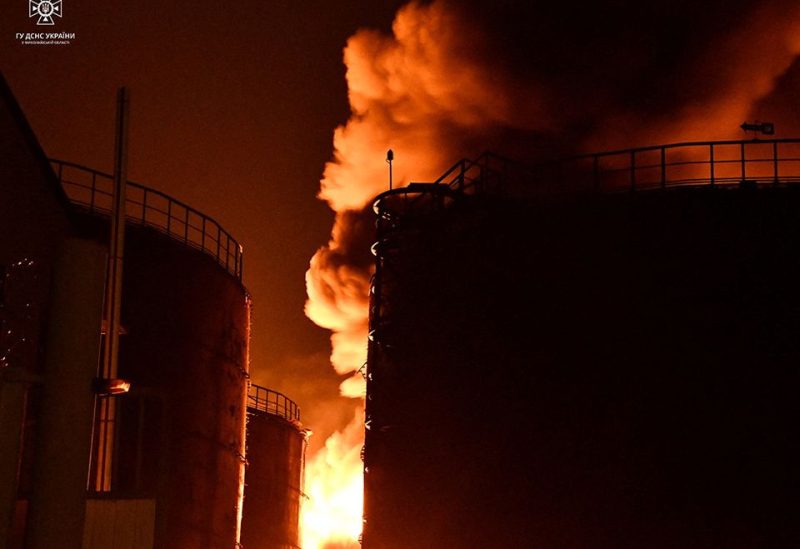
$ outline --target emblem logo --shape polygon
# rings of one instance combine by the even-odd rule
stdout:
[[[36,24],[39,25],[54,25],[54,18],[57,17],[62,18],[62,0],[29,0],[29,18],[38,17]]]

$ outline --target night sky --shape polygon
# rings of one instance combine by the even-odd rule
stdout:
[[[311,255],[329,239],[332,215],[324,203],[315,198],[324,164],[331,156],[333,128],[347,120],[348,110],[342,51],[348,37],[363,26],[387,29],[400,2],[337,1],[201,2],[63,2],[63,16],[52,29],[78,34],[69,46],[24,46],[14,41],[14,33],[42,31],[27,14],[27,0],[5,1],[0,26],[0,66],[47,155],[110,172],[112,168],[115,95],[117,86],[126,85],[132,93],[129,178],[168,193],[216,219],[243,244],[245,252],[245,283],[254,298],[252,364],[255,381],[286,392],[301,403],[307,423],[317,423],[311,402],[336,398],[338,378],[328,364],[328,333],[312,324],[302,313],[305,297],[304,276]]]

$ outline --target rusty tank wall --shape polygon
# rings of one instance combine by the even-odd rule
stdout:
[[[483,547],[591,548],[783,548],[800,543],[800,526],[796,519],[800,450],[796,431],[800,317],[800,188],[771,187],[755,189],[682,189],[595,197],[555,204],[536,204],[490,197],[463,197],[444,209],[404,218],[399,238],[384,242],[378,280],[383,292],[382,323],[373,326],[369,365],[365,459],[365,549],[403,549]]]
[[[299,531],[299,522],[302,492],[302,480],[306,442],[305,434],[296,422],[250,407],[248,411],[246,488],[242,522],[242,544],[245,549],[296,549],[300,548]]]
[[[232,548],[238,541],[243,469],[250,310],[250,298],[238,279],[225,271],[212,258],[153,229],[128,225],[126,232],[119,376],[131,382],[130,393],[115,398],[118,404],[117,428],[110,493],[101,494],[101,498],[155,500],[154,525],[143,523],[153,531],[153,548]],[[84,232],[103,238],[107,230],[104,221],[87,215],[82,219]],[[103,521],[95,517],[94,524],[103,525]],[[95,539],[104,539],[101,531]]]
[[[244,460],[246,374],[248,366],[249,298],[239,281],[221,269],[213,259],[170,240],[155,231],[144,230],[128,232],[123,297],[123,323],[129,332],[123,339],[120,372],[137,387],[122,409],[123,433],[134,434],[135,419],[126,424],[124,418],[152,416],[161,429],[144,429],[146,438],[158,455],[158,462],[148,466],[153,475],[145,475],[145,461],[153,459],[153,454],[142,447],[132,470],[123,470],[132,462],[120,460],[118,478],[153,482],[157,498],[155,548],[231,548],[237,540],[240,499],[240,481]],[[130,456],[131,448],[121,444],[122,452]],[[141,484],[126,487],[135,491],[145,487]],[[137,476],[137,466],[143,471]]]

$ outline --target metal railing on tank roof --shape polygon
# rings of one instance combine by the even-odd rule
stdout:
[[[457,191],[468,191],[512,178],[519,180],[530,192],[543,195],[592,191],[597,192],[634,191],[687,186],[724,187],[745,184],[755,185],[800,183],[800,138],[689,142],[676,143],[586,154],[526,166],[489,152],[471,160],[465,159],[454,164],[435,181],[434,185],[445,185]]]
[[[157,229],[178,242],[201,251],[214,258],[221,267],[241,281],[243,272],[243,250],[237,240],[212,218],[180,201],[161,192],[128,180],[126,187],[126,202],[125,206],[127,222]],[[113,194],[113,176],[105,173],[69,162],[51,159],[50,163],[63,189],[73,204],[91,213],[110,216]]]
[[[255,384],[250,384],[248,391],[248,408],[269,414],[281,417],[290,421],[300,421],[300,410],[296,403],[281,393]]]

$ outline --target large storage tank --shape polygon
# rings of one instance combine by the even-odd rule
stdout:
[[[256,385],[251,385],[248,395],[247,452],[246,488],[242,527],[242,544],[245,549],[299,549],[299,518],[303,494],[302,484],[306,442],[306,432],[300,424],[300,410],[294,402],[281,393]]]
[[[2,223],[10,237],[0,241],[2,325],[15,339],[3,336],[2,343],[14,351],[3,353],[0,405],[4,440],[2,456],[2,543],[7,547],[122,548],[232,548],[239,540],[243,489],[250,299],[241,282],[241,248],[214,220],[170,197],[133,183],[128,186],[127,229],[119,377],[131,383],[130,393],[112,397],[99,396],[100,385],[92,382],[97,375],[102,326],[101,319],[111,178],[96,171],[61,162],[49,164],[7,89],[3,84],[3,147],[8,153],[2,167]],[[102,412],[111,405],[115,413]]]
[[[76,164],[47,160],[7,86],[0,76],[0,346],[0,547],[11,549],[181,549],[232,549],[240,545],[244,484],[251,297],[242,284],[242,250],[237,241],[212,218],[163,193],[129,181],[126,187],[126,224],[119,359],[118,369],[99,365],[107,325],[102,318],[113,182],[109,175]],[[279,394],[253,386],[251,398],[250,521],[253,547],[297,547],[305,436],[295,404]]]
[[[127,191],[128,222],[125,249],[119,377],[131,383],[130,393],[113,397],[114,413],[104,419],[101,405],[95,431],[89,502],[83,548],[118,547],[190,548],[201,547],[228,549],[238,542],[244,470],[245,406],[248,362],[250,299],[240,280],[241,254],[237,243],[214,220],[172,198],[139,185],[129,184]],[[107,220],[103,215],[109,200],[110,176],[60,161],[53,166],[71,198],[87,210],[75,222],[84,237],[107,241]]]
[[[378,236],[372,297],[365,456],[365,549],[496,547],[577,548],[720,548],[790,547],[800,543],[796,512],[800,451],[796,435],[800,313],[800,187],[792,186],[800,172],[797,141],[674,146],[591,156],[529,172],[481,162],[460,164],[438,183],[392,190],[377,198]],[[572,184],[557,185],[557,173],[570,175]]]

